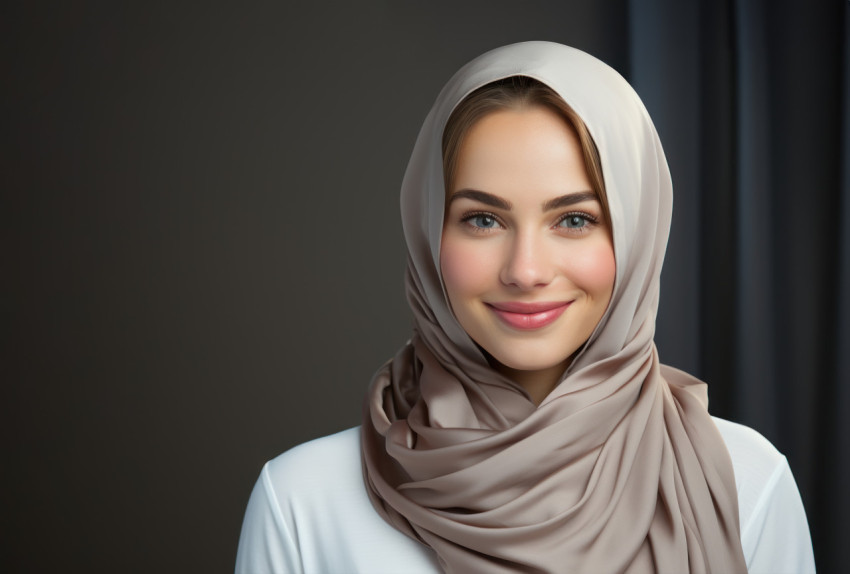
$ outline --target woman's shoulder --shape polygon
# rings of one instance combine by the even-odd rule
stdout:
[[[760,500],[771,493],[773,484],[784,471],[790,472],[786,459],[768,439],[755,430],[744,425],[715,417],[712,417],[723,438],[732,461],[738,495],[739,506],[742,528],[747,524]]]
[[[435,559],[427,548],[409,538],[383,520],[372,505],[365,487],[360,456],[360,430],[356,427],[298,445],[266,463],[257,482],[246,511],[237,556],[237,572],[396,572],[402,568],[412,572],[437,572]]]
[[[744,425],[716,417],[712,418],[722,437],[731,456],[736,476],[747,477],[749,482],[763,483],[781,466],[787,463],[784,455],[776,449],[772,443],[757,431]],[[742,485],[739,481],[738,485],[739,491]]]
[[[755,430],[737,423],[712,417],[729,451],[734,470],[738,499],[742,544],[749,572],[814,572],[814,563],[808,526],[800,495],[785,456],[768,440]]]
[[[266,463],[264,471],[268,476],[272,485],[286,485],[287,492],[296,492],[301,495],[314,491],[326,491],[330,487],[334,489],[344,488],[349,482],[362,487],[359,426],[300,444],[281,454]]]

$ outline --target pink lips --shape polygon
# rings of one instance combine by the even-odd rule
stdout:
[[[570,304],[571,300],[566,302],[544,302],[532,303],[510,302],[486,303],[501,320],[513,328],[523,330],[533,330],[542,328],[556,321]]]

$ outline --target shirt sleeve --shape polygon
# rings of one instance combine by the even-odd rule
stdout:
[[[782,456],[782,461],[775,469],[762,493],[750,518],[742,528],[742,541],[749,574],[809,574],[815,572],[815,568],[812,545],[805,512],[796,483],[786,460]]]
[[[235,574],[303,574],[300,555],[292,527],[282,515],[266,463],[250,497],[244,519],[238,546],[235,570]]]

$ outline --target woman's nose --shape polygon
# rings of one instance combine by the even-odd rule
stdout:
[[[515,237],[508,245],[500,274],[500,279],[503,284],[526,290],[545,285],[551,282],[554,276],[554,267],[548,254],[543,240],[530,233],[524,233]]]

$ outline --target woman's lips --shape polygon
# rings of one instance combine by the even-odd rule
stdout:
[[[516,329],[525,330],[533,330],[542,328],[557,320],[570,304],[571,300],[566,302],[545,302],[531,303],[511,302],[485,303],[503,322]]]

